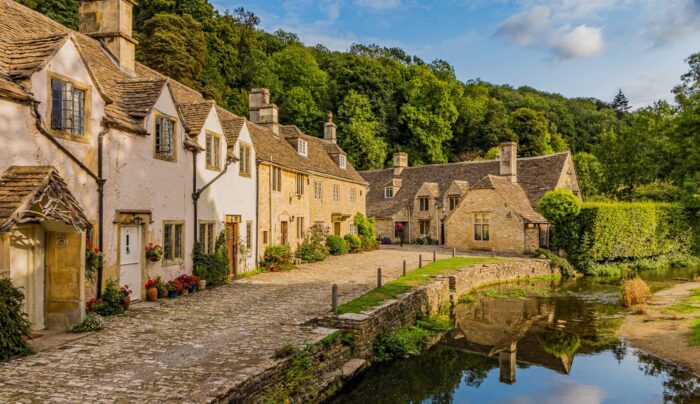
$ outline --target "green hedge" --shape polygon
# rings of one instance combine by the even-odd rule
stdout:
[[[692,245],[692,230],[686,210],[679,204],[644,202],[631,203],[621,202],[598,202],[584,204],[579,214],[561,224],[555,231],[556,243],[567,251],[577,268],[586,270],[596,263],[616,262],[642,259],[689,251]]]
[[[14,287],[9,279],[0,279],[0,361],[6,360],[15,356],[24,355],[31,353],[31,349],[27,346],[26,341],[30,333],[30,324],[22,308],[22,304],[24,299],[24,295],[18,288]]]

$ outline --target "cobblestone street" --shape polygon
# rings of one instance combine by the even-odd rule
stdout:
[[[401,248],[392,247],[368,253],[329,258],[325,262],[299,266],[296,270],[285,273],[266,273],[175,300],[163,300],[154,306],[131,311],[128,316],[110,319],[105,330],[32,355],[0,364],[0,402],[127,402],[205,401],[223,391],[233,389],[245,379],[262,371],[274,363],[272,356],[276,348],[288,343],[297,344],[321,337],[313,329],[301,326],[306,320],[329,311],[331,284],[338,283],[341,304],[376,286],[376,267],[382,267],[386,281],[396,278],[402,270],[402,260],[407,259],[409,270],[418,267],[418,257],[421,252],[425,262],[432,260],[432,250],[413,246]],[[446,258],[449,251],[443,250],[437,258]]]

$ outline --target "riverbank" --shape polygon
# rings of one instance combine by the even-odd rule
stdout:
[[[654,294],[644,309],[638,311],[638,314],[629,314],[625,319],[617,335],[628,341],[636,347],[694,372],[700,375],[700,346],[690,346],[689,341],[692,325],[700,316],[700,298],[692,292],[700,289],[700,281],[677,284]]]

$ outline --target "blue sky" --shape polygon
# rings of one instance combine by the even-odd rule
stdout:
[[[461,81],[476,78],[497,84],[526,85],[572,97],[595,97],[609,101],[621,87],[635,107],[648,105],[659,99],[671,99],[670,89],[679,82],[679,76],[688,69],[684,61],[692,52],[700,52],[700,0],[443,0],[439,1],[417,0],[213,0],[218,9],[233,9],[241,5],[261,17],[261,28],[270,31],[281,29],[294,32],[308,45],[322,44],[333,50],[345,50],[353,43],[375,43],[388,47],[397,46],[428,61],[440,58],[452,63]]]

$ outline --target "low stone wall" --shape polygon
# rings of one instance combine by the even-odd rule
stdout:
[[[522,278],[558,274],[559,270],[551,267],[549,261],[536,259],[519,259],[499,262],[473,265],[448,276],[440,276],[427,285],[419,287],[408,293],[400,295],[393,299],[362,313],[350,313],[339,315],[327,315],[316,320],[317,325],[341,330],[353,336],[353,356],[366,359],[372,357],[374,341],[383,330],[414,324],[419,317],[433,315],[446,302],[484,284],[512,281]]]

